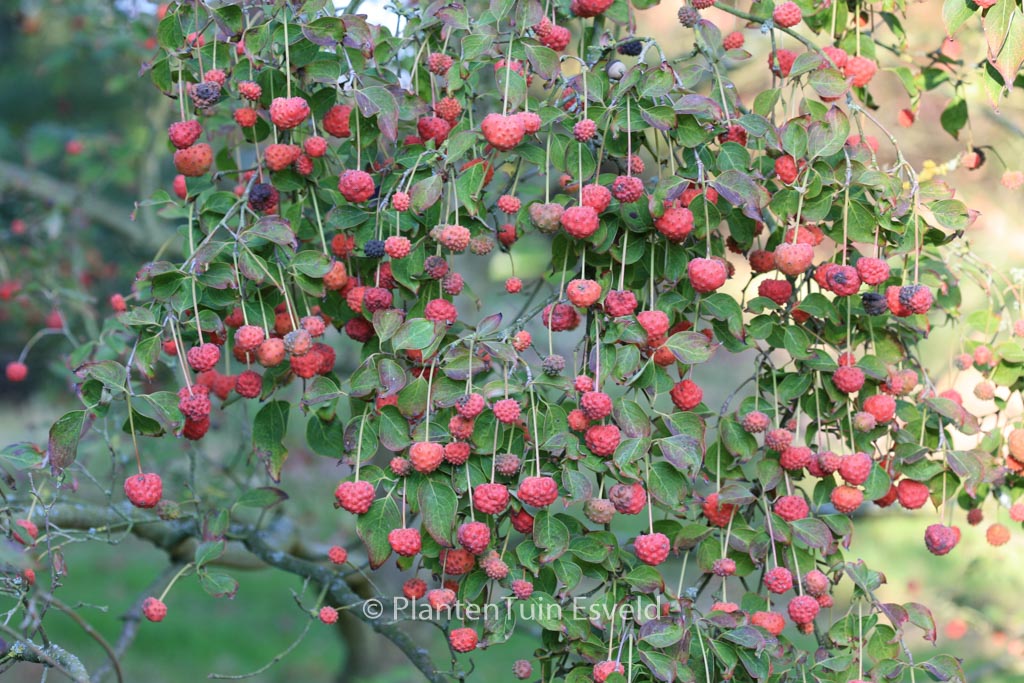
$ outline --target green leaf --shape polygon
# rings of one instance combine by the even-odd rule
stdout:
[[[443,184],[441,177],[438,175],[432,175],[413,184],[410,191],[410,205],[412,210],[417,213],[421,213],[435,204],[440,197]],[[453,142],[448,141],[449,152],[452,152]],[[472,139],[476,136],[471,133],[463,133]]]
[[[560,64],[558,55],[554,50],[543,46],[524,43],[525,52],[532,68],[542,79],[548,80],[560,72]]]
[[[548,563],[564,554],[568,549],[570,541],[570,535],[568,527],[547,509],[538,512],[534,520],[533,541],[537,547],[547,551],[540,556],[541,563]]]
[[[355,98],[361,114],[366,117],[377,115],[377,123],[384,139],[389,142],[394,142],[397,138],[397,127],[399,115],[398,105],[393,94],[386,88],[382,86],[371,86],[355,92]]]
[[[202,587],[208,594],[215,598],[226,597],[233,600],[238,590],[238,581],[226,573],[214,572],[200,572],[199,576]]]
[[[960,97],[954,97],[947,105],[940,116],[940,122],[944,130],[955,138],[958,138],[959,132],[967,124],[968,118],[968,109],[966,101]]]
[[[739,423],[731,419],[722,419],[719,424],[719,430],[723,444],[728,452],[744,460],[749,459],[757,449],[757,440],[753,435],[746,432]]]
[[[375,500],[368,511],[359,517],[356,526],[357,534],[366,547],[371,569],[377,569],[385,563],[392,551],[388,537],[390,531],[400,526],[401,522],[400,512],[392,497]]]
[[[423,350],[431,345],[439,333],[436,323],[423,319],[413,319],[406,322],[397,330],[392,340],[392,344],[395,350]]]
[[[944,0],[942,11],[942,15],[947,35],[952,36],[961,28],[964,23],[974,15],[976,6],[968,0]]]
[[[157,29],[157,41],[160,47],[170,51],[175,51],[182,47],[184,42],[184,37],[179,24],[179,19],[174,13],[168,13],[160,22]]]
[[[282,442],[286,433],[290,411],[290,404],[285,401],[274,401],[265,405],[255,416],[253,424],[253,446],[255,455],[263,461],[272,480],[276,482],[280,481],[281,469],[289,453]]]
[[[204,565],[214,561],[222,556],[225,550],[225,543],[224,539],[215,539],[217,540],[204,541],[197,546],[195,551],[194,562],[197,569],[202,568]]]
[[[793,532],[795,538],[809,547],[825,550],[832,541],[832,535],[826,524],[819,520],[811,517],[806,518],[790,522],[790,526]]]
[[[639,641],[648,643],[654,647],[660,649],[666,648],[679,642],[682,638],[684,633],[682,627],[676,622],[660,621],[647,622],[643,628],[644,634]]]
[[[125,367],[116,361],[110,360],[87,364],[77,369],[76,373],[87,377],[91,377],[99,381],[108,389],[115,392],[120,393],[124,391],[127,377],[127,373]]]
[[[458,498],[449,481],[433,477],[428,477],[419,485],[417,496],[422,517],[423,526],[433,539],[443,546],[452,547],[451,537],[458,506]]]
[[[702,462],[704,454],[700,440],[686,434],[679,434],[669,437],[660,439],[656,442],[665,460],[682,473],[691,475],[696,473]]]
[[[287,220],[278,216],[265,216],[249,229],[242,233],[242,240],[247,246],[262,239],[289,248],[294,251],[299,246],[296,237]]]
[[[8,464],[17,469],[25,469],[37,466],[42,463],[42,455],[36,445],[28,442],[21,442],[6,446],[0,452],[0,462]]]
[[[261,487],[250,489],[242,493],[235,502],[236,506],[263,509],[269,509],[283,502],[289,498],[288,494],[282,490],[274,487]]]
[[[687,364],[696,364],[705,362],[711,357],[713,350],[712,344],[703,333],[691,331],[674,333],[664,344],[675,356],[679,362]]]
[[[392,452],[401,452],[411,444],[408,423],[395,406],[385,406],[380,415],[380,423],[379,438],[382,446]]]
[[[953,231],[962,230],[967,227],[969,220],[968,210],[965,204],[958,200],[947,199],[932,202],[927,205],[938,223],[942,227]]]
[[[52,471],[59,472],[71,465],[76,460],[78,443],[85,426],[86,411],[76,410],[66,414],[53,424],[49,432],[47,455]]]

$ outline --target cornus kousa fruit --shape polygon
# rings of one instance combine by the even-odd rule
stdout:
[[[565,231],[570,235],[578,239],[586,239],[596,232],[600,224],[598,213],[592,206],[583,205],[567,208],[560,214],[560,222]]]
[[[932,524],[927,527],[925,531],[925,544],[929,552],[935,555],[940,556],[948,554],[958,543],[958,536],[952,527],[941,524]]]
[[[777,25],[787,28],[795,26],[802,20],[802,13],[798,5],[790,0],[777,5],[773,11],[772,18]]]
[[[148,621],[156,623],[160,622],[166,617],[167,611],[166,604],[159,599],[154,597],[147,597],[143,602],[141,608],[143,615]]]
[[[203,143],[198,143],[184,149],[180,149],[174,153],[174,164],[177,172],[186,177],[197,177],[205,175],[209,170],[213,162],[213,151],[209,144]]]
[[[620,484],[613,485],[609,491],[609,499],[615,511],[624,514],[634,515],[638,514],[643,510],[647,503],[647,497],[646,492],[642,484],[637,483],[629,484]]]
[[[522,119],[515,115],[506,115],[491,113],[486,116],[481,123],[481,130],[488,143],[493,147],[501,151],[508,151],[519,145],[525,134],[525,127]]]
[[[613,674],[625,674],[625,668],[620,662],[612,660],[607,660],[595,664],[592,671],[592,676],[595,683],[603,683]],[[574,0],[574,4],[580,1]]]
[[[499,514],[507,507],[509,499],[509,493],[507,487],[501,484],[491,483],[477,485],[473,490],[473,504],[475,509],[481,513],[490,514]]]
[[[177,149],[182,149],[190,147],[198,140],[203,131],[202,125],[196,120],[189,120],[174,123],[169,126],[168,135],[171,142]]]
[[[298,126],[309,117],[310,109],[306,100],[300,97],[283,98],[279,97],[272,101],[269,110],[271,121],[280,129],[290,129]]]
[[[370,508],[375,497],[374,486],[369,482],[363,481],[348,481],[340,483],[335,491],[337,505],[354,514],[361,515],[366,513]]]
[[[370,199],[376,190],[372,176],[364,171],[358,170],[346,170],[339,177],[338,188],[347,201],[354,203],[361,203]]]
[[[730,520],[736,509],[735,505],[727,503],[719,503],[719,494],[713,493],[706,498],[702,504],[702,510],[704,515],[713,526],[724,528],[728,525]]]
[[[588,308],[596,303],[600,299],[602,291],[601,285],[592,280],[575,279],[569,282],[566,291],[566,295],[573,304],[582,308]]]
[[[787,610],[792,621],[796,624],[808,624],[814,621],[820,610],[819,602],[809,595],[795,596],[788,605]]]
[[[674,385],[670,392],[671,399],[675,406],[681,410],[688,411],[697,407],[701,402],[703,398],[703,391],[699,385],[691,380],[687,379],[681,381]]]
[[[558,497],[558,486],[553,478],[545,476],[533,476],[524,478],[519,486],[518,497],[523,503],[536,507],[546,507],[552,504]]]
[[[687,271],[690,282],[696,292],[703,293],[710,293],[715,291],[724,284],[728,276],[728,269],[723,261],[713,258],[694,258],[687,264]]]
[[[618,176],[613,183],[611,188],[611,192],[614,197],[622,203],[631,203],[639,199],[643,194],[643,183],[641,179],[634,176]]]
[[[693,229],[694,225],[694,218],[692,212],[686,208],[671,207],[666,209],[662,215],[654,219],[655,228],[671,242],[677,244],[683,242]]]
[[[631,315],[638,306],[638,302],[634,293],[627,290],[612,290],[606,296],[604,302],[604,309],[607,314],[613,317],[622,317]]]
[[[656,532],[648,534],[642,534],[637,537],[634,543],[635,550],[637,558],[646,564],[653,566],[661,565],[667,558],[672,545],[666,535]]]
[[[490,530],[487,524],[481,522],[473,521],[462,524],[459,528],[457,535],[459,544],[466,550],[475,555],[480,555],[485,551],[490,542]]]
[[[144,508],[153,508],[161,501],[163,488],[161,476],[154,473],[141,473],[127,478],[124,483],[124,491],[127,498],[135,507]]]

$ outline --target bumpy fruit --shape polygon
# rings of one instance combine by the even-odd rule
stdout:
[[[141,473],[127,478],[124,483],[124,491],[127,498],[135,507],[144,508],[153,508],[159,503],[162,497],[162,478],[156,473]]]
[[[667,558],[672,545],[667,537],[663,533],[656,532],[648,534],[642,534],[638,536],[634,544],[637,557],[646,564],[653,566],[661,565]]]

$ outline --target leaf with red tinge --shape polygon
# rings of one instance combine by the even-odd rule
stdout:
[[[389,90],[382,86],[372,86],[356,92],[355,95],[357,104],[362,115],[368,117],[377,115],[377,122],[384,139],[390,142],[397,140],[397,129],[399,114],[398,106],[394,96]]]
[[[931,642],[935,642],[936,638],[936,628],[934,618],[930,610],[925,606],[921,604],[913,602],[907,602],[903,606],[909,617],[911,623],[925,631],[924,639]]]
[[[264,239],[279,245],[287,247],[295,251],[299,246],[295,235],[291,228],[289,221],[278,216],[264,216],[253,226],[242,234],[242,239],[247,245],[258,239]]]
[[[966,682],[966,678],[960,660],[949,655],[941,654],[919,665],[923,668],[931,675],[939,681],[953,681]]]
[[[49,436],[47,452],[51,468],[55,474],[70,466],[76,460],[78,444],[82,434],[86,427],[86,412],[82,410],[76,410],[66,414],[53,424],[49,432]]]
[[[701,442],[696,438],[681,434],[660,439],[656,441],[663,456],[671,465],[684,474],[695,474],[700,468],[704,455]]]
[[[881,603],[880,607],[883,613],[888,617],[894,628],[898,631],[902,631],[902,626],[909,621],[910,617],[908,613],[904,607],[895,603]]]
[[[697,332],[685,331],[674,334],[665,342],[665,346],[671,351],[679,362],[687,364],[703,363],[709,359],[714,351],[714,347],[704,334]]]
[[[824,549],[832,542],[832,535],[826,524],[817,519],[811,518],[804,518],[790,523],[794,537],[806,545],[813,548]]]
[[[432,175],[427,178],[418,181],[412,185],[410,192],[411,208],[415,213],[419,213],[429,208],[435,204],[440,197],[443,184],[441,177],[437,175]]]

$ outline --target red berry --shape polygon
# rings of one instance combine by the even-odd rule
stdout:
[[[419,530],[415,528],[401,528],[390,531],[388,535],[388,540],[392,550],[401,556],[408,557],[416,555],[422,549],[422,542]]]
[[[143,602],[141,609],[146,619],[152,622],[159,622],[163,620],[167,613],[167,607],[162,601],[154,597],[147,597]]]
[[[415,470],[421,473],[430,473],[437,469],[444,459],[444,448],[441,444],[432,442],[416,442],[409,448],[409,458]]]
[[[948,554],[954,548],[958,541],[957,535],[953,528],[942,524],[933,524],[928,526],[925,532],[925,543],[927,548],[932,554],[940,556]]]
[[[779,498],[776,502],[773,507],[775,513],[787,522],[791,522],[806,518],[809,514],[809,506],[802,496],[788,495]]]
[[[764,583],[770,592],[777,594],[785,593],[793,587],[793,577],[791,572],[787,569],[783,567],[777,567],[766,572],[764,579]]]
[[[375,189],[373,178],[367,172],[360,170],[345,170],[340,174],[338,184],[339,190],[348,202],[359,203],[367,201],[373,196]]]
[[[346,549],[340,546],[332,546],[328,552],[328,559],[334,564],[340,565],[345,563],[348,557],[348,553]]]
[[[124,483],[124,491],[126,496],[135,507],[144,508],[153,508],[159,503],[162,497],[162,478],[156,473],[141,473],[127,478]]]
[[[187,177],[196,177],[201,176],[208,172],[213,162],[213,150],[207,143],[199,143],[187,148],[177,150],[174,155],[174,162],[177,172]]]
[[[563,211],[560,217],[560,223],[568,234],[578,239],[586,239],[596,232],[600,223],[597,210],[590,206],[584,205],[571,207]]]
[[[798,5],[791,1],[786,1],[776,6],[772,15],[774,23],[785,28],[789,28],[799,24],[802,19],[802,13]]]
[[[690,282],[696,292],[703,293],[710,293],[715,291],[724,284],[728,276],[728,268],[720,259],[698,257],[691,260],[687,266],[687,271]]]
[[[788,612],[791,619],[795,624],[809,624],[814,620],[820,610],[820,607],[816,599],[808,595],[801,595],[793,598],[788,605]]]
[[[618,427],[614,425],[595,425],[588,428],[585,434],[585,442],[588,448],[596,455],[606,457],[613,455],[619,444],[621,437],[620,431]]]
[[[518,497],[523,503],[536,507],[546,507],[554,503],[558,496],[558,485],[553,478],[545,476],[532,476],[524,478],[519,486]]]
[[[336,608],[329,606],[323,606],[318,613],[318,617],[323,624],[330,625],[336,623],[339,617],[339,614]]]
[[[725,528],[728,524],[737,506],[727,503],[718,504],[718,493],[712,493],[706,498],[702,504],[702,510],[704,515],[713,526]]]
[[[634,543],[636,555],[640,560],[646,564],[653,566],[659,565],[667,559],[671,546],[668,537],[661,533],[656,532],[648,534],[642,534],[637,537]]]
[[[339,484],[335,491],[335,497],[339,506],[352,513],[358,515],[365,514],[370,508],[374,500],[375,492],[373,484],[364,480],[359,481],[346,481]]]
[[[310,115],[310,109],[306,100],[300,97],[283,98],[279,97],[273,100],[269,108],[270,119],[278,128],[285,129],[295,128],[303,122]]]
[[[509,493],[507,487],[501,484],[491,483],[477,485],[473,490],[473,504],[475,509],[480,512],[487,514],[500,514],[506,507],[509,500]]]
[[[593,668],[592,675],[595,683],[604,683],[612,673],[625,674],[625,669],[622,664],[617,661],[607,660],[595,664]],[[573,0],[573,6],[582,0]]]
[[[198,120],[192,120],[175,122],[170,125],[168,131],[169,138],[173,145],[178,149],[184,149],[192,146],[198,139],[204,130]]]
[[[832,490],[830,495],[830,499],[838,512],[845,514],[850,514],[859,508],[863,501],[864,497],[863,492],[850,486],[842,485]]]
[[[471,628],[465,627],[452,630],[449,636],[449,641],[453,650],[462,653],[467,653],[472,651],[476,648],[478,641],[478,637],[476,631]]]
[[[686,411],[692,410],[698,406],[701,402],[703,397],[703,390],[699,385],[691,380],[687,379],[681,381],[674,385],[670,392],[670,396],[674,405],[681,410]]]
[[[15,382],[20,382],[26,379],[28,372],[28,368],[25,363],[18,361],[10,361],[5,367],[5,374],[8,381]]]
[[[486,116],[481,123],[481,130],[488,143],[493,147],[502,151],[508,151],[516,147],[522,140],[525,134],[525,127],[522,119],[514,115],[506,115],[491,113]]]
[[[346,138],[351,135],[350,128],[350,119],[352,107],[348,105],[334,105],[324,117],[322,121],[323,128],[326,132],[334,137]]]
[[[867,479],[870,474],[873,461],[870,455],[862,452],[859,452],[843,457],[839,464],[838,469],[840,476],[849,484],[855,486],[863,484]]]

